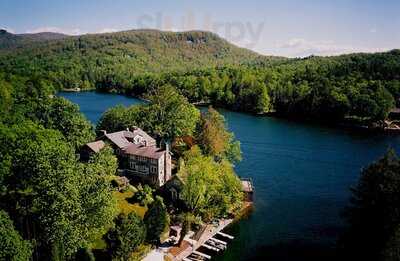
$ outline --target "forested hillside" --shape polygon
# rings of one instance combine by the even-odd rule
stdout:
[[[5,30],[0,30],[0,49],[11,48],[15,48],[18,46],[22,46],[31,44],[34,42],[50,40],[62,39],[68,37],[68,36],[63,34],[50,32],[46,32],[31,34],[14,34],[10,33]]]
[[[197,68],[212,67],[223,65],[243,64],[260,58],[258,54],[235,46],[212,33],[196,31],[179,33],[150,30],[134,30],[123,32],[64,37],[53,39],[31,35],[15,35],[3,32],[0,36],[0,70],[17,74],[28,75],[33,72],[49,79],[59,88],[93,88],[99,84],[107,84],[127,86],[137,75],[150,72],[185,71]],[[35,41],[31,39],[43,39]]]
[[[303,59],[295,59],[270,65],[259,65],[230,67],[196,70],[184,73],[171,73],[146,75],[139,78],[126,88],[118,89],[129,95],[140,95],[148,90],[164,84],[170,84],[176,87],[192,102],[208,102],[218,106],[240,111],[245,111],[255,113],[264,113],[272,111],[284,116],[322,120],[341,121],[347,118],[351,118],[363,121],[377,121],[386,119],[390,110],[395,107],[400,97],[400,52],[395,50],[390,52],[371,54],[354,54],[335,57],[311,57]],[[114,87],[108,85],[103,87],[108,91]]]
[[[400,51],[396,50],[384,53],[368,54],[353,54],[334,57],[310,57],[302,59],[290,59],[275,57],[262,56],[248,50],[236,47],[213,33],[195,31],[178,33],[153,30],[133,30],[124,32],[74,36],[41,34],[37,35],[14,35],[3,31],[0,35],[0,71],[25,76],[35,75],[52,83],[55,89],[95,89],[108,92],[117,92],[135,96],[144,96],[152,90],[166,84],[172,85],[193,103],[208,103],[229,109],[254,113],[275,113],[283,116],[340,122],[348,120],[364,123],[378,122],[387,118],[390,110],[395,107],[400,97]]]

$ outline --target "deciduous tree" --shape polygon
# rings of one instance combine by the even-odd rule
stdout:
[[[0,260],[19,261],[27,261],[31,259],[32,251],[32,246],[30,242],[23,239],[19,233],[19,232],[15,230],[13,223],[6,212],[0,209]]]
[[[201,114],[201,118],[198,129],[198,142],[201,147],[206,154],[215,157],[219,160],[225,158],[229,159],[232,162],[236,162],[241,160],[240,143],[234,139],[234,135],[226,129],[226,123],[224,117],[211,107],[209,107],[207,111]]]

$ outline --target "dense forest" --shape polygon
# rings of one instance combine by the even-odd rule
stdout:
[[[126,86],[138,75],[151,72],[184,71],[200,68],[231,64],[241,64],[262,58],[254,52],[234,46],[216,35],[212,33],[198,31],[178,33],[149,30],[136,30],[114,33],[63,37],[57,34],[25,35],[13,35],[3,30],[0,34],[0,69],[4,71],[22,75],[29,74],[33,72],[49,79],[59,88],[93,88],[102,83]]]
[[[206,103],[235,110],[256,113],[275,113],[284,116],[340,122],[348,120],[363,122],[377,122],[386,119],[391,109],[399,104],[400,92],[400,51],[396,50],[384,53],[368,54],[353,54],[334,57],[311,57],[300,59],[291,59],[263,56],[235,46],[212,33],[195,31],[179,33],[165,32],[154,30],[136,30],[114,33],[74,36],[46,33],[35,35],[13,35],[3,30],[0,35],[0,70],[9,73],[28,76],[33,73],[51,82],[56,89],[96,89],[102,91],[122,93],[135,96],[143,96],[163,85],[168,84],[173,86],[192,103]]]
[[[54,95],[55,90],[50,81],[36,77],[25,77],[0,73],[0,260],[121,260],[139,260],[169,232],[169,224],[187,224],[186,228],[199,226],[216,218],[232,215],[241,208],[242,200],[241,184],[233,169],[233,162],[240,160],[240,147],[231,133],[227,131],[223,117],[211,108],[206,112],[202,113],[171,86],[165,86],[148,96],[149,103],[126,108],[117,106],[104,114],[96,129],[119,130],[135,124],[159,139],[177,140],[181,137],[192,137],[196,142],[189,147],[176,141],[173,148],[179,167],[177,175],[182,183],[182,195],[178,208],[162,197],[162,193],[147,185],[123,183],[117,173],[118,162],[112,149],[108,146],[96,154],[92,155],[88,161],[80,159],[79,154],[81,146],[95,139],[95,129],[84,117],[77,106],[66,100]]]
[[[29,260],[31,256],[36,260],[42,260],[52,256],[53,260],[59,260],[66,256],[71,256],[81,247],[87,246],[95,234],[102,232],[112,224],[116,209],[107,180],[109,175],[113,175],[115,170],[107,166],[115,162],[114,156],[106,152],[93,159],[88,165],[77,162],[76,151],[81,144],[94,138],[93,126],[79,113],[78,107],[63,99],[52,98],[53,91],[49,83],[40,79],[32,79],[1,74],[0,79],[1,92],[0,96],[1,104],[0,140],[2,145],[0,151],[0,207],[4,213],[2,213],[1,246],[0,256],[2,260]]]

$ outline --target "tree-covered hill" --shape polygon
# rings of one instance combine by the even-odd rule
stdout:
[[[4,31],[0,35],[0,70],[17,74],[28,75],[34,72],[52,80],[61,88],[70,87],[93,88],[97,82],[106,81],[125,82],[130,80],[135,75],[152,72],[181,71],[191,70],[195,68],[213,67],[223,65],[235,65],[268,59],[248,50],[233,45],[215,34],[209,32],[193,31],[177,33],[173,32],[165,32],[154,30],[133,30],[121,32],[100,34],[90,34],[79,36],[51,35],[46,34],[24,35],[14,35]]]
[[[61,39],[68,37],[68,35],[62,34],[61,33],[45,32],[28,34],[14,34],[10,33],[3,29],[0,29],[0,49],[13,48],[30,44],[33,42]]]
[[[117,91],[128,95],[139,96],[166,84],[172,85],[176,88],[193,103],[210,103],[216,106],[241,111],[256,113],[262,113],[275,112],[281,116],[304,119],[323,121],[334,123],[349,121],[364,125],[381,121],[387,118],[389,111],[400,104],[400,53],[397,49],[389,52],[370,54],[354,54],[331,57],[310,57],[302,59],[289,59],[267,64],[257,63],[245,66],[231,66],[212,68],[195,69],[184,73],[180,72],[150,73],[138,76],[127,85],[106,83],[97,85],[98,89],[106,91]]]

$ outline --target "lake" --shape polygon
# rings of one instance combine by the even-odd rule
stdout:
[[[329,247],[333,246],[343,225],[340,215],[349,198],[349,188],[356,184],[361,168],[379,157],[390,147],[400,150],[400,136],[367,133],[331,128],[268,117],[260,117],[223,110],[219,110],[226,118],[229,128],[240,142],[244,160],[235,167],[239,176],[252,178],[255,186],[255,207],[252,213],[229,229],[229,233],[236,237],[222,255],[214,258],[218,260],[301,260],[319,259],[329,251]],[[58,94],[79,105],[83,114],[95,124],[105,110],[118,104],[129,105],[141,103],[140,100],[120,95],[91,92],[71,93],[62,92]]]

